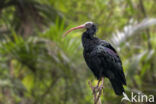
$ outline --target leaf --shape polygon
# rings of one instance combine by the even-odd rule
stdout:
[[[34,75],[32,74],[28,74],[23,78],[22,82],[28,91],[31,91],[32,87],[33,89],[34,83]]]
[[[119,46],[119,45],[127,40],[127,38],[131,37],[131,36],[139,34],[139,32],[141,32],[146,29],[152,26],[156,25],[156,18],[150,18],[148,19],[149,18],[142,20],[143,21],[137,24],[135,23],[137,22],[133,22],[133,24],[131,24],[124,26],[124,27],[123,31],[119,32],[121,31],[117,31],[116,33],[113,33],[113,38],[112,36],[111,40],[113,43],[114,44],[117,46]],[[131,21],[133,21],[132,19]]]

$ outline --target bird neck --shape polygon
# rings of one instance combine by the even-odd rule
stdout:
[[[82,38],[82,44],[85,50],[86,49],[87,49],[93,45],[90,44],[92,44],[95,39],[96,38],[92,35],[94,34],[89,34],[87,31],[83,33]]]

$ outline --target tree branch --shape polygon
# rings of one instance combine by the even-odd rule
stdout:
[[[88,83],[92,91],[93,95],[94,104],[101,104],[101,100],[100,97],[102,94],[102,88],[101,88],[96,91],[95,87],[91,84],[91,81],[88,81]]]

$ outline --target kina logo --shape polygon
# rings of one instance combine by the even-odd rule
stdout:
[[[154,95],[146,95],[139,92],[134,94],[135,93],[131,92],[131,97],[130,98],[126,95],[127,94],[123,92],[123,99],[122,97],[121,102],[125,100],[126,100],[130,102],[147,102],[151,103],[155,102]]]

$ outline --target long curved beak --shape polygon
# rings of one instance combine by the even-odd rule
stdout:
[[[63,38],[64,37],[70,32],[74,30],[79,29],[85,28],[85,24],[79,26],[75,27],[74,27],[70,29],[66,32],[63,34]]]

